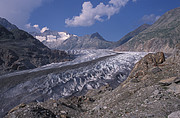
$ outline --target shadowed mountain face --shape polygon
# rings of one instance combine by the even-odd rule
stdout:
[[[171,52],[174,50],[175,46],[179,41],[180,43],[180,7],[169,11],[162,16],[151,26],[133,38],[123,45],[115,49],[121,51],[123,50],[130,51],[150,51],[157,52],[155,51]]]
[[[18,27],[10,23],[4,18],[1,18],[0,16],[0,25],[4,26],[5,28],[9,30],[9,31],[14,29],[18,29]]]
[[[22,30],[16,29],[18,28],[13,29],[10,31],[1,25],[0,26],[0,74],[1,74],[12,71],[18,70],[22,70],[35,68],[40,66],[54,62],[58,62],[68,60],[70,59],[69,55],[67,54],[63,51],[59,51],[55,50],[53,51],[48,48],[39,41],[32,36],[26,32]]]

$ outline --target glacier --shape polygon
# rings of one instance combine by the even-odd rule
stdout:
[[[13,83],[8,83],[8,87],[4,85],[0,87],[0,114],[4,114],[5,112],[9,110],[13,107],[21,103],[26,103],[34,101],[37,102],[42,102],[50,98],[54,99],[58,99],[62,97],[65,97],[73,95],[82,95],[90,89],[96,89],[103,85],[109,85],[113,88],[115,88],[127,78],[129,74],[135,63],[143,57],[147,53],[143,52],[117,52],[110,50],[100,49],[102,50],[70,50],[66,52],[74,55],[77,57],[73,61],[49,64],[35,69],[28,70],[17,72],[12,73],[1,76],[0,77],[1,82],[8,80],[8,81]]]

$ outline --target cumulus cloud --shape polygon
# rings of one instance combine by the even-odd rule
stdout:
[[[32,31],[37,32],[41,33],[40,32],[42,33],[46,31],[46,30],[50,30],[49,29],[48,27],[43,27],[42,29],[38,26],[40,25],[34,24],[36,25],[31,25],[31,23],[25,25],[26,29],[30,32],[34,32]]]
[[[91,2],[84,2],[82,6],[82,11],[79,16],[75,16],[71,19],[69,19],[69,18],[65,20],[66,25],[69,26],[75,27],[80,26],[90,26],[92,25],[97,21],[103,22],[105,20],[104,17],[107,17],[107,19],[110,19],[112,15],[119,13],[120,8],[124,7],[128,2],[130,0],[110,0],[106,6],[105,4],[101,2],[100,4],[95,7],[94,8]],[[137,0],[131,0],[134,2]]]
[[[145,23],[150,23],[151,24],[158,20],[160,17],[161,16],[156,16],[155,14],[151,14],[149,15],[145,15],[142,17],[142,21]]]
[[[0,0],[0,17],[6,18],[8,20],[12,23],[16,25],[21,28],[24,28],[24,25],[27,24],[29,18],[32,11],[36,8],[40,6],[45,0]]]
[[[47,30],[49,30],[49,28],[45,27],[43,27],[40,32],[42,33],[46,31]]]

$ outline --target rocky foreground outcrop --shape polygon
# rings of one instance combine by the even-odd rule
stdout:
[[[176,51],[169,58],[165,59],[164,53],[160,52],[153,54],[148,54],[137,63],[136,64],[129,76],[120,86],[113,90],[109,85],[104,86],[96,90],[92,90],[88,91],[86,95],[82,96],[74,96],[67,98],[56,100],[51,99],[45,102],[36,102],[28,104],[21,104],[9,111],[5,118],[20,118],[18,117],[29,118],[31,117],[36,118],[41,118],[45,117],[54,118],[58,117],[63,118],[68,118],[72,117],[81,118],[118,118],[116,117],[125,118],[179,118],[180,106],[180,60],[179,62],[180,56],[179,49],[180,43],[176,47]]]

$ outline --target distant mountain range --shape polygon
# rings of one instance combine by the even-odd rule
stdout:
[[[48,30],[44,31],[43,33],[31,32],[29,33],[31,34],[37,39],[39,40],[47,46],[52,49],[60,49],[58,48],[62,43],[62,42],[71,37],[75,36],[76,35],[72,35],[66,32],[60,32]]]
[[[0,28],[0,74],[16,70],[22,70],[35,68],[40,66],[54,62],[58,62],[68,60],[70,59],[70,56],[66,53],[63,51],[56,50],[52,50],[47,47],[42,43],[31,35],[24,31],[19,29],[14,25],[10,23],[6,20],[2,18],[0,18]]]
[[[32,32],[31,33],[34,37],[38,39],[42,42],[47,46],[50,48],[55,49],[69,50],[74,49],[104,49],[112,47],[113,42],[107,41],[98,33],[97,32],[92,34],[92,35],[79,36],[75,35],[65,32],[60,32],[48,30],[46,30],[46,31],[42,33],[38,33]]]
[[[75,49],[114,49],[117,51],[138,51],[155,52],[159,51],[168,52],[168,53],[173,51],[176,43],[180,42],[180,8],[177,8],[170,11],[169,11],[162,16],[152,25],[144,24],[139,27],[133,31],[129,33],[119,40],[120,41],[114,42],[106,41],[99,33],[95,33],[90,35],[80,36],[73,35],[66,32],[60,32],[52,31],[48,30],[43,33],[31,33],[32,35],[41,41],[47,46],[50,48],[55,49],[60,49],[64,50]]]
[[[141,32],[148,28],[151,25],[145,24],[142,25],[133,31],[129,33],[119,40],[120,41],[114,42],[108,41],[106,40],[97,32],[90,35],[80,36],[75,35],[65,32],[59,32],[55,31],[47,30],[46,31],[42,33],[30,32],[33,36],[42,42],[47,46],[50,48],[55,49],[69,50],[74,49],[112,49],[121,45],[125,43],[135,36],[139,34]]]

